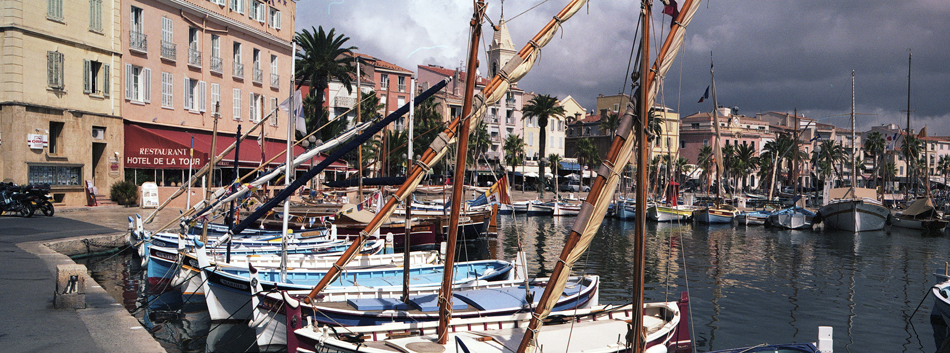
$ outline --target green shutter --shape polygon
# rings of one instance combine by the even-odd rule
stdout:
[[[83,93],[87,94],[91,93],[91,83],[92,79],[91,74],[92,76],[91,69],[91,62],[88,60],[84,60],[83,77]]]
[[[111,75],[111,69],[110,65],[103,65],[102,69],[103,81],[102,79],[103,85],[102,92],[105,97],[110,97]]]

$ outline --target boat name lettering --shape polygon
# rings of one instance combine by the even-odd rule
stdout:
[[[222,278],[221,283],[228,286],[229,286],[233,288],[245,290],[249,288],[245,285],[240,283],[233,282]]]

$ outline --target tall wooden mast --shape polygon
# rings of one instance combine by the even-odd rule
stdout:
[[[456,242],[458,236],[458,232],[464,183],[464,178],[467,155],[468,140],[471,123],[464,121],[458,126],[457,154],[452,193],[451,213],[449,223],[449,237],[447,241],[442,285],[438,299],[439,305],[439,325],[437,331],[439,344],[447,344],[447,329],[452,313],[451,304]],[[469,46],[469,55],[467,67],[462,116],[471,119],[480,118],[469,116],[471,112],[475,89],[477,61],[477,50],[481,35],[481,24],[486,7],[483,0],[476,0],[473,17],[470,23],[471,39]]]

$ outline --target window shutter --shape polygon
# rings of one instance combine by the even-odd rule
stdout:
[[[212,83],[211,86],[211,100],[210,102],[212,107],[214,107],[216,103],[220,103],[220,87],[218,84]]]
[[[202,112],[206,112],[207,103],[206,100],[206,82],[204,81],[199,81],[199,93],[198,98],[200,103],[199,110]]]
[[[151,70],[148,68],[144,68],[142,75],[143,76],[142,80],[143,84],[141,90],[143,95],[143,99],[145,103],[150,103],[150,76]]]
[[[184,86],[183,95],[184,109],[189,110],[193,108],[193,104],[190,101],[191,94],[190,89],[190,79],[186,76],[184,79]]]
[[[110,97],[111,75],[111,65],[103,65],[102,70],[103,79],[102,81],[103,85],[102,92],[105,97]]]
[[[276,11],[276,15],[274,28],[279,29],[281,28],[281,13],[280,11]]]
[[[55,87],[55,52],[49,51],[47,52],[48,74],[48,87]]]
[[[131,64],[126,64],[126,71],[125,94],[125,100],[131,100],[133,99],[132,95],[134,82],[133,73],[133,69]]]
[[[234,120],[241,120],[241,93],[240,89],[233,89],[233,107],[232,111]]]
[[[254,122],[256,122],[255,107],[254,93],[249,93],[249,121]]]
[[[91,62],[88,60],[84,60],[83,73],[83,92],[88,95],[91,91]]]

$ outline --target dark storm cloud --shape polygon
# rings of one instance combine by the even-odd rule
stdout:
[[[846,128],[851,124],[846,116],[851,104],[851,70],[855,71],[856,110],[859,130],[886,123],[905,125],[907,104],[908,50],[913,52],[911,92],[912,125],[916,130],[926,125],[931,134],[950,135],[950,22],[950,3],[941,0],[913,1],[767,1],[716,0],[703,2],[688,30],[684,50],[666,77],[662,102],[685,115],[712,109],[710,102],[696,103],[710,81],[709,64],[712,51],[720,106],[738,106],[741,114],[752,116],[767,111],[792,112],[795,108],[806,116]],[[465,60],[471,1],[348,1],[298,1],[297,29],[315,26],[333,27],[352,38],[352,44],[369,53],[414,71],[418,64],[435,64],[454,69]],[[570,94],[589,110],[594,110],[597,94],[617,94],[622,87],[636,30],[639,1],[592,1],[569,21],[542,52],[540,62],[518,85],[524,90],[564,97]],[[520,49],[567,2],[550,0],[521,15],[541,1],[508,1],[504,4],[515,49]],[[654,15],[654,40],[660,42],[669,25],[669,16]],[[500,2],[489,2],[488,16],[497,23],[500,13]],[[491,40],[490,27],[485,25],[483,51]],[[657,14],[663,5],[656,1]]]

